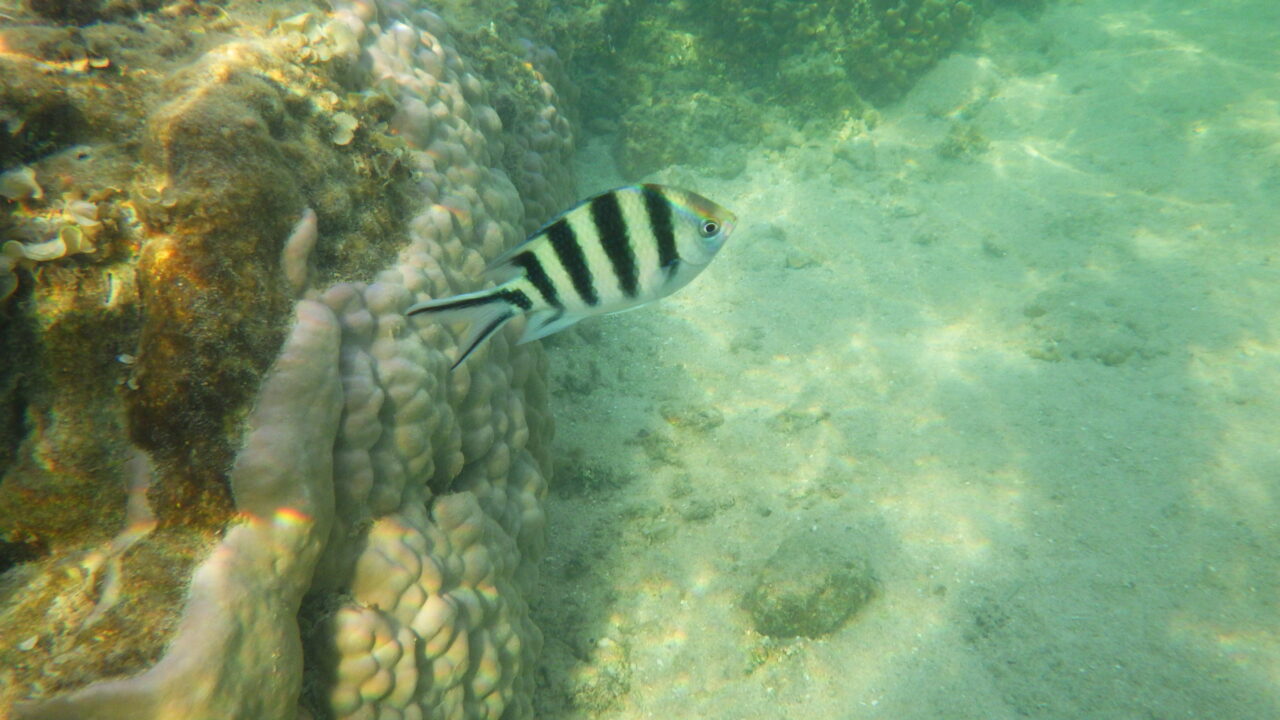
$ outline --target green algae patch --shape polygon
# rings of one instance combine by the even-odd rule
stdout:
[[[868,563],[852,548],[836,539],[805,532],[787,537],[761,568],[751,590],[744,595],[741,605],[749,613],[754,629],[762,635],[779,638],[805,637],[814,638],[830,634],[846,623],[875,596],[877,583]]]

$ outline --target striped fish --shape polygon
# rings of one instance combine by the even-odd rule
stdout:
[[[665,186],[646,184],[618,188],[590,197],[551,220],[523,242],[496,259],[485,270],[499,280],[496,287],[416,304],[407,310],[407,315],[428,315],[441,322],[466,322],[471,325],[453,369],[507,322],[523,313],[529,319],[519,343],[539,339],[567,328],[586,317],[620,312],[650,303],[685,286],[708,265],[733,230],[736,218],[732,212],[695,193]]]

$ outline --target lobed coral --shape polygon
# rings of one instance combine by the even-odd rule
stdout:
[[[414,301],[472,289],[484,264],[567,201],[571,137],[542,47],[526,42],[504,59],[500,46],[486,60],[522,82],[491,82],[473,72],[440,17],[407,4],[356,2],[322,15],[300,5],[292,16],[261,17],[256,3],[229,3],[210,21],[194,6],[138,22],[129,60],[150,70],[113,77],[108,90],[146,121],[125,128],[86,121],[94,110],[77,108],[76,135],[112,161],[54,177],[57,148],[24,159],[47,190],[84,192],[93,183],[116,188],[96,204],[107,228],[91,263],[69,268],[77,281],[35,274],[9,302],[21,317],[33,365],[54,357],[74,372],[105,359],[112,366],[76,386],[61,375],[32,374],[16,404],[44,422],[14,428],[17,453],[0,471],[0,500],[28,515],[0,514],[0,532],[13,548],[0,600],[0,710],[17,701],[17,717],[292,717],[304,708],[315,717],[530,717],[531,667],[541,641],[522,596],[541,544],[550,434],[542,356],[536,348],[513,349],[502,336],[453,374],[446,372],[455,340],[449,327],[407,320],[402,311]],[[162,60],[141,50],[203,23],[219,32]],[[48,49],[31,38],[59,32],[32,19],[5,39],[48,66]],[[85,350],[62,344],[49,318],[67,330],[72,316],[98,338]],[[47,86],[34,77],[2,88],[33,109]],[[129,530],[128,498],[143,498],[155,529]],[[53,582],[97,552],[111,555],[110,581],[99,568]],[[105,278],[137,274],[136,285],[104,300]],[[40,467],[64,454],[72,466]],[[41,208],[28,196],[22,211]]]

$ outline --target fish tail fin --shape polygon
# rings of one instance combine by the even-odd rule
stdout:
[[[520,312],[503,294],[501,287],[414,304],[406,312],[407,316],[426,314],[443,323],[467,323],[469,327],[465,335],[459,342],[460,354],[451,366],[450,371],[455,369],[486,340]]]

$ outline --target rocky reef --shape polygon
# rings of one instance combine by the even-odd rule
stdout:
[[[571,136],[555,54],[534,42],[462,37],[440,15],[400,2],[153,3],[33,2],[0,4],[0,228],[5,239],[0,288],[0,714],[26,718],[529,717],[530,671],[542,639],[529,618],[524,595],[543,532],[541,503],[550,469],[543,355],[499,337],[458,371],[447,373],[455,330],[403,317],[410,303],[475,288],[484,264],[570,200]]]

